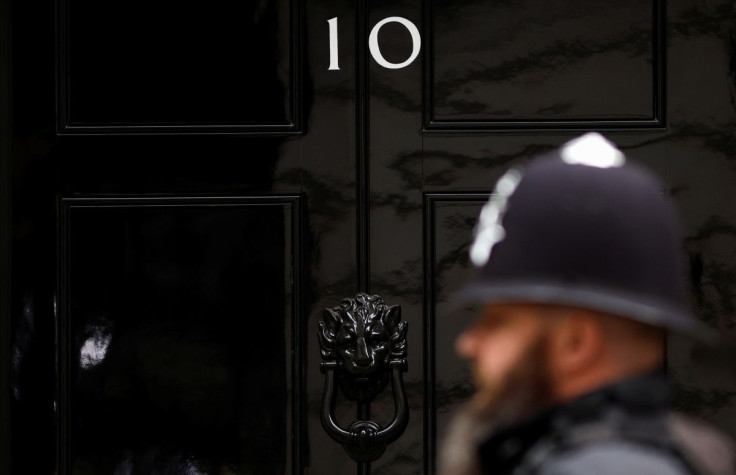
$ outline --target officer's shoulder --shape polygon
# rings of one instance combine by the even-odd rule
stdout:
[[[690,475],[691,473],[678,457],[671,453],[659,450],[654,450],[650,447],[635,443],[622,440],[607,440],[589,444],[566,451],[550,458],[541,468],[539,475],[588,475],[592,474],[601,475],[641,474],[654,475]]]
[[[640,440],[602,437],[556,452],[543,464],[539,475],[580,475],[594,473],[598,475],[642,474],[659,475],[686,475],[694,472],[712,475],[734,475],[736,471],[736,444],[727,436],[704,422],[681,414],[673,413],[667,416],[667,430],[675,448],[668,449],[658,444],[644,443]]]

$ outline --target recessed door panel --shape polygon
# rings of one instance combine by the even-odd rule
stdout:
[[[62,473],[89,474],[114,473],[243,473],[275,474],[292,473],[295,469],[294,447],[298,447],[299,374],[294,368],[301,343],[294,314],[298,304],[294,283],[299,280],[298,255],[294,251],[300,244],[294,225],[298,208],[297,198],[190,200],[184,199],[114,200],[75,199],[62,201],[62,248],[61,381]]]
[[[61,0],[60,5],[59,90],[59,131],[63,133],[191,132],[249,132],[253,133],[298,132],[298,108],[300,101],[300,54],[295,46],[300,32],[299,0],[237,1],[226,0],[213,3],[179,2],[164,0],[121,2],[98,2],[86,0]]]
[[[533,0],[521,2],[459,2],[435,0],[428,2],[427,29],[430,63],[427,67],[427,124],[427,129],[463,129],[605,127],[657,127],[663,124],[663,5],[659,2],[548,2]]]

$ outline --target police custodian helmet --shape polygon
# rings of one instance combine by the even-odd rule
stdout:
[[[686,333],[699,331],[700,324],[691,315],[685,279],[684,256],[678,218],[661,182],[643,167],[627,161],[623,153],[599,134],[589,133],[565,144],[554,152],[534,159],[522,168],[512,169],[500,178],[490,199],[481,212],[470,253],[472,263],[482,268],[477,279],[460,292],[459,297],[465,301],[488,302],[530,302],[576,306],[627,317],[646,323]]]

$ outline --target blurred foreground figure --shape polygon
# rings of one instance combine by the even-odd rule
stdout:
[[[460,300],[479,303],[482,309],[476,323],[457,338],[457,352],[471,363],[477,393],[457,417],[440,454],[440,473],[447,475],[488,474],[621,475],[734,474],[734,452],[731,441],[708,426],[669,411],[667,382],[663,368],[667,330],[704,338],[705,332],[689,312],[678,220],[660,182],[642,167],[627,162],[623,154],[601,136],[592,132],[570,142],[552,154],[535,159],[522,169],[512,169],[499,180],[491,198],[482,210],[471,250],[471,261],[481,269],[480,276],[460,293]]]

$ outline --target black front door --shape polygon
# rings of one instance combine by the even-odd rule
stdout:
[[[4,471],[15,474],[257,474],[434,473],[439,439],[453,411],[473,391],[464,364],[453,355],[453,338],[473,315],[451,306],[451,295],[473,272],[466,255],[475,217],[496,179],[509,166],[588,130],[599,130],[663,177],[683,212],[695,304],[700,317],[723,332],[732,332],[736,257],[733,253],[736,125],[733,4],[725,0],[629,2],[500,2],[431,0],[403,2],[309,2],[301,0],[258,0],[192,3],[161,0],[118,4],[83,0],[3,1],[3,37],[2,101],[9,103],[0,141],[5,169],[3,275],[11,279],[2,301],[8,336],[4,342],[3,410],[10,414]],[[324,387],[318,332],[324,310],[361,291],[379,295],[408,322],[405,387],[409,408],[409,425],[376,461],[359,465],[324,431],[319,417]],[[736,434],[734,376],[728,365],[714,366],[682,341],[671,339],[668,361],[680,408],[707,417]],[[395,409],[390,385],[365,409],[339,394],[334,415],[341,428],[369,415],[381,428],[390,423]]]

